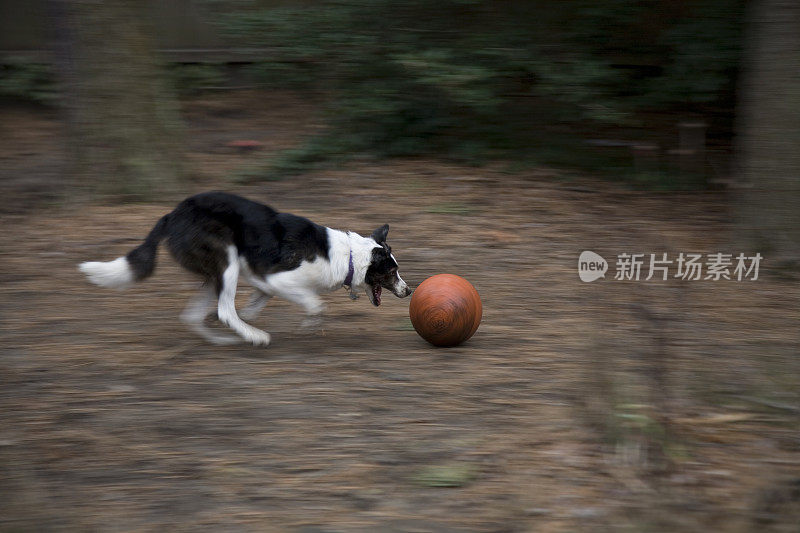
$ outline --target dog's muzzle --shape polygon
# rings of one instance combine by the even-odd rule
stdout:
[[[392,291],[397,297],[402,298],[406,297],[412,294],[413,290],[404,282],[395,285]]]

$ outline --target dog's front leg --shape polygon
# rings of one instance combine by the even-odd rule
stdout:
[[[323,319],[321,314],[319,315],[310,315],[305,318],[301,323],[301,331],[306,332],[313,332],[322,330],[323,323]]]
[[[323,321],[322,316],[324,309],[324,305],[321,298],[317,294],[308,292],[297,295],[295,301],[305,309],[306,313],[306,317],[302,322],[300,327],[304,330],[321,330]]]

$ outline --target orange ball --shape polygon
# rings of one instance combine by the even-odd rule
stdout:
[[[469,339],[477,330],[482,318],[482,304],[477,291],[465,278],[451,274],[438,274],[427,279],[417,287],[413,293],[409,308],[410,317],[413,327],[422,338],[436,346],[455,346]]]

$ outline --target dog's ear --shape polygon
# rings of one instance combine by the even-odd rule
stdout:
[[[386,242],[387,235],[389,230],[389,224],[385,224],[377,229],[373,231],[371,236],[373,240],[379,244],[382,244]]]

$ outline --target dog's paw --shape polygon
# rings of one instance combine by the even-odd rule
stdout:
[[[190,323],[188,327],[212,344],[221,346],[237,344],[243,342],[241,337],[219,333],[214,331],[202,324],[198,324]]]
[[[318,331],[322,329],[323,320],[321,315],[313,315],[305,318],[301,323],[300,328],[300,332]]]
[[[228,346],[241,343],[241,339],[237,337],[229,335],[211,334],[205,337],[212,343],[219,346]]]
[[[246,336],[246,340],[255,346],[266,346],[270,344],[271,340],[270,334],[265,332],[260,331],[258,332],[254,332]]]

